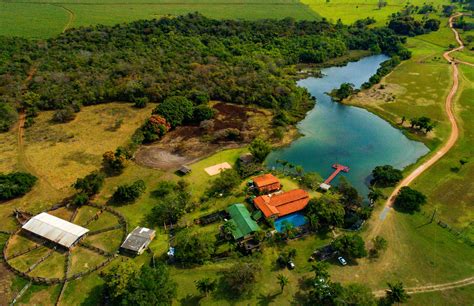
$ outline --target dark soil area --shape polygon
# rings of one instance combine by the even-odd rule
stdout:
[[[169,133],[159,141],[153,144],[144,146],[139,149],[135,156],[135,160],[138,164],[158,169],[169,170],[177,169],[180,165],[187,164],[211,154],[220,149],[239,147],[248,143],[257,135],[271,135],[271,123],[272,115],[270,111],[232,104],[222,103],[218,103],[213,106],[217,113],[214,119],[206,125],[196,126],[185,126],[179,127]]]

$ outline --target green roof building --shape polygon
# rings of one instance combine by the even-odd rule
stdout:
[[[234,225],[232,232],[233,237],[237,240],[242,238],[256,231],[260,231],[260,228],[256,222],[252,219],[250,213],[247,209],[244,204],[235,204],[228,207],[227,210],[231,217],[231,220],[227,221]]]

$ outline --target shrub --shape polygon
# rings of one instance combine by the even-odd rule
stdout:
[[[20,172],[14,172],[7,174],[0,174],[0,200],[7,200],[15,198],[23,195],[29,192],[37,181],[36,177],[28,173]]]
[[[9,105],[5,103],[0,102],[0,132],[4,132],[8,131],[13,124],[13,123],[17,121],[18,117],[18,115],[16,111]]]
[[[134,103],[134,107],[137,108],[145,108],[147,105],[149,101],[150,100],[146,97],[141,97],[143,98],[136,98]]]
[[[126,165],[127,155],[122,151],[118,149],[114,152],[110,151],[108,151],[103,154],[103,162],[102,162],[105,172],[109,175],[116,175],[121,173],[122,172]]]
[[[115,203],[119,203],[122,204],[126,203],[130,203],[134,201],[144,192],[146,188],[145,184],[143,180],[138,180],[133,183],[134,184],[128,185],[123,185],[119,186],[117,190],[114,193],[112,198]]]
[[[142,142],[149,143],[157,140],[164,136],[170,129],[172,127],[168,123],[166,119],[160,116],[156,115],[152,115],[145,123],[141,128],[143,138]]]
[[[52,120],[53,122],[60,123],[64,123],[69,122],[75,119],[76,115],[76,114],[73,108],[71,107],[65,107],[65,108],[57,110],[53,115]]]
[[[194,107],[193,112],[193,117],[192,121],[197,124],[201,122],[206,120],[210,120],[215,117],[216,113],[216,111],[212,108],[206,105],[199,105],[196,107]]]
[[[98,193],[102,187],[104,182],[105,176],[104,174],[100,172],[95,171],[90,174],[86,176],[83,178],[78,178],[74,184],[73,185],[74,188],[82,193],[87,194],[85,195],[91,196]]]

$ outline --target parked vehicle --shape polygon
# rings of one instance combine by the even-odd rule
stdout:
[[[295,265],[293,261],[289,261],[288,264],[288,269],[293,270],[295,267]]]
[[[337,258],[341,265],[343,266],[347,265],[347,263],[345,259],[341,256],[340,256]]]

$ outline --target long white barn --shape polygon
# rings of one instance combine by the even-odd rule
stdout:
[[[71,247],[85,234],[90,231],[89,230],[80,226],[46,213],[41,213],[33,217],[26,223],[23,225],[22,229],[42,237],[67,248]]]

